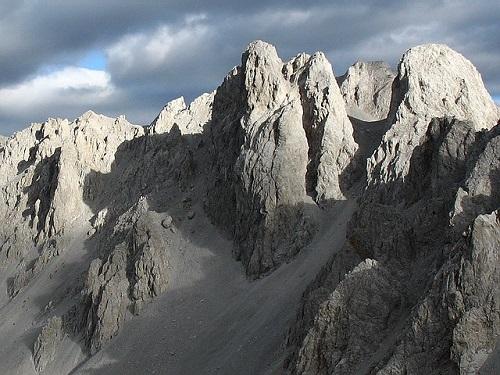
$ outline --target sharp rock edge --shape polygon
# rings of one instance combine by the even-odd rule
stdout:
[[[148,302],[170,289],[180,248],[192,241],[194,230],[186,231],[187,222],[196,225],[205,215],[234,241],[233,252],[251,279],[263,277],[297,256],[328,223],[321,222],[322,212],[339,201],[358,199],[358,208],[348,226],[346,242],[305,289],[300,306],[287,306],[299,312],[287,335],[283,370],[295,374],[341,374],[476,373],[493,354],[499,331],[499,264],[500,140],[499,113],[471,62],[442,44],[414,47],[403,55],[396,75],[383,62],[356,63],[338,80],[324,54],[300,54],[284,63],[272,45],[257,40],[247,47],[240,62],[214,92],[200,96],[187,106],[182,97],[168,103],[148,128],[132,125],[124,117],[110,118],[89,111],[74,121],[50,119],[0,141],[0,262],[5,289],[0,298],[2,315],[43,282],[50,288],[50,302],[23,314],[36,329],[30,371],[23,358],[18,364],[21,372],[68,372],[115,337],[132,314],[140,314]],[[71,339],[83,347],[64,368],[54,365],[63,361],[59,351]],[[68,287],[58,288],[57,277]]]

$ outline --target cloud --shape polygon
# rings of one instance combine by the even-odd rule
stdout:
[[[137,33],[126,35],[106,49],[109,68],[116,80],[121,78],[134,79],[139,75],[143,75],[149,72],[180,63],[184,60],[193,56],[193,52],[201,48],[204,41],[211,37],[211,28],[202,22],[207,18],[204,14],[187,16],[183,25],[176,27],[169,25],[161,25],[150,32]]]
[[[63,90],[65,98],[57,95],[62,89],[52,90],[47,101],[42,94],[25,90],[22,104],[0,105],[0,131],[5,133],[7,124],[22,127],[29,121],[40,120],[41,114],[54,115],[64,113],[74,118],[90,107],[109,115],[124,113],[135,123],[148,123],[168,100],[181,95],[191,99],[203,92],[214,90],[229,70],[240,62],[241,52],[251,40],[262,39],[275,44],[281,57],[287,59],[302,51],[310,53],[321,50],[327,54],[337,74],[342,74],[350,64],[359,59],[385,60],[395,67],[403,52],[414,45],[431,42],[446,43],[472,61],[481,73],[489,91],[495,96],[500,96],[500,71],[497,63],[500,59],[500,2],[493,0],[474,2],[459,0],[388,1],[324,0],[299,1],[281,0],[228,1],[224,0],[200,1],[196,0],[149,2],[147,6],[135,0],[93,0],[81,1],[53,0],[49,2],[4,0],[0,7],[0,91],[50,78],[54,70],[60,72],[68,67],[82,67],[101,72],[107,79],[105,88]],[[77,91],[82,96],[81,105],[76,99]],[[64,100],[71,102],[63,108]]]
[[[86,106],[90,107],[98,102],[105,101],[114,95],[114,91],[110,76],[107,72],[100,70],[93,70],[79,67],[69,66],[44,75],[40,75],[17,84],[4,87],[0,89],[0,113],[7,113],[12,119],[22,118],[28,113],[35,120],[41,121],[49,117],[64,117],[71,116],[76,107],[79,111]]]

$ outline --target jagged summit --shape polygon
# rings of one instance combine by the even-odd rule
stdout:
[[[348,167],[357,148],[352,135],[352,126],[348,118],[331,66],[321,52],[312,56],[300,55],[285,64],[279,57],[274,46],[258,41],[250,44],[242,57],[242,64],[227,77],[215,94],[212,120],[207,130],[211,146],[210,151],[214,161],[208,187],[208,212],[215,222],[230,231],[239,245],[235,252],[247,268],[249,274],[258,275],[272,270],[298,252],[310,239],[315,229],[314,214],[307,206],[315,207],[310,197],[319,202],[344,198],[349,179],[342,180],[343,172]],[[281,228],[297,228],[292,237]],[[222,202],[220,196],[227,197]]]
[[[324,53],[300,54],[284,62],[270,43],[255,41],[242,53],[241,64],[230,71],[215,92],[204,94],[187,104],[183,97],[168,102],[147,128],[131,124],[123,116],[112,118],[89,111],[75,120],[51,119],[0,140],[0,318],[0,374],[130,373],[315,374],[445,374],[494,373],[500,325],[499,269],[500,207],[500,128],[497,111],[476,69],[460,54],[443,45],[422,45],[404,53],[396,74],[383,62],[356,62],[338,81]]]
[[[392,125],[379,147],[375,152],[369,162],[368,172],[370,181],[388,181],[404,177],[408,171],[411,154],[424,134],[431,119],[435,117],[453,116],[458,119],[472,121],[476,130],[490,129],[496,124],[499,117],[498,109],[487,91],[477,70],[465,57],[444,45],[436,44],[426,44],[409,49],[403,56],[398,67],[398,74],[394,82],[389,120]]]
[[[215,92],[203,94],[195,99],[187,107],[183,97],[178,98],[168,102],[153,122],[149,125],[149,131],[153,134],[159,134],[169,132],[174,125],[178,127],[182,134],[186,134],[201,133],[211,118],[211,114]]]
[[[263,56],[269,56],[273,60],[279,60],[281,61],[279,57],[275,46],[268,42],[261,40],[254,40],[248,44],[244,51],[242,55],[242,64],[244,65],[249,54],[254,53]]]

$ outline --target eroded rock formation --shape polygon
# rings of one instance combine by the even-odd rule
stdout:
[[[500,203],[498,196],[498,134],[500,127],[496,123],[496,110],[485,90],[475,69],[459,55],[442,46],[429,45],[416,48],[405,54],[400,65],[399,83],[400,97],[404,98],[396,111],[395,121],[368,165],[369,184],[359,201],[360,207],[350,223],[345,248],[336,254],[303,296],[303,305],[287,340],[290,350],[286,365],[291,372],[299,374],[362,373],[395,374],[416,373],[477,373],[495,347],[499,332],[498,311],[500,296],[496,285],[498,278],[498,233],[500,226],[496,210]],[[444,66],[464,69],[440,82],[425,75]],[[455,118],[429,119],[433,112],[447,112]],[[423,73],[414,63],[423,61],[431,66]],[[442,99],[457,94],[453,105]],[[462,87],[461,91],[446,90],[456,84]],[[374,164],[381,154],[385,156],[380,164]],[[465,117],[470,121],[456,120]],[[474,91],[474,97],[466,96]]]
[[[197,98],[187,107],[183,97],[178,98],[168,103],[153,122],[150,127],[151,133],[159,134],[169,132],[174,125],[178,127],[182,134],[202,133],[205,125],[210,121],[212,113],[212,108],[214,97],[214,92],[208,94],[204,94]]]
[[[75,342],[81,357],[65,352],[76,364],[105,348],[127,323],[146,309],[148,303],[166,292],[184,293],[196,299],[195,309],[206,302],[196,289],[214,281],[204,266],[220,260],[210,248],[212,232],[222,230],[233,242],[232,250],[249,278],[236,279],[236,289],[224,293],[221,300],[242,292],[243,281],[250,283],[248,296],[258,296],[255,288],[280,285],[279,293],[288,293],[281,277],[288,272],[289,280],[300,280],[305,291],[299,307],[295,304],[299,296],[287,299],[289,305],[258,310],[250,319],[260,320],[265,310],[277,319],[298,308],[297,317],[288,331],[285,354],[277,343],[274,365],[286,356],[283,370],[296,374],[376,374],[477,373],[493,355],[500,330],[499,262],[500,236],[500,129],[498,111],[485,89],[478,72],[465,58],[443,45],[423,45],[404,53],[396,76],[382,63],[355,63],[338,82],[324,53],[300,54],[284,63],[272,45],[256,40],[244,51],[240,65],[233,69],[214,93],[202,95],[187,106],[182,97],[168,103],[149,127],[134,126],[121,117],[112,119],[89,111],[74,121],[52,119],[0,140],[0,261],[4,291],[0,300],[2,308],[18,304],[23,314],[38,279],[51,286],[57,272],[68,282],[64,290],[47,290],[42,305],[26,319],[25,331],[36,337],[28,364],[38,372],[51,371],[61,358],[62,343]],[[357,197],[357,210],[347,226],[346,241],[338,252],[329,251],[337,231],[325,218],[345,199],[353,207]],[[331,258],[311,284],[302,281],[303,275],[287,265],[267,279],[257,281],[287,262],[306,264],[323,253],[308,280],[312,280],[327,258]],[[284,335],[267,327],[274,343]],[[211,326],[215,345],[224,340]],[[237,329],[231,325],[231,340],[238,340]],[[17,338],[8,342],[9,348],[19,348]],[[230,311],[247,311],[240,305],[232,306]],[[207,250],[204,259],[191,252]],[[261,298],[249,304],[270,303]]]
[[[480,75],[473,65],[461,55],[444,45],[430,44],[412,48],[404,54],[398,67],[398,74],[394,83],[393,100],[388,118],[393,125],[386,133],[380,146],[369,160],[368,167],[369,184],[387,183],[406,177],[413,151],[426,131],[429,122],[433,117],[453,116],[458,119],[472,121],[476,130],[493,128],[499,117],[497,108],[484,86]]]
[[[242,261],[250,275],[259,275],[275,268],[299,251],[310,239],[314,231],[314,211],[306,207],[315,205],[310,196],[318,202],[335,199],[344,199],[342,173],[351,163],[357,147],[352,136],[352,128],[330,65],[322,53],[309,56],[303,54],[284,64],[271,45],[259,41],[251,44],[243,55],[242,64],[231,72],[217,91],[214,99],[212,123],[208,129],[213,161],[208,193],[208,212],[218,224],[232,233],[237,243],[236,257]],[[223,202],[221,196],[227,197]]]
[[[366,62],[358,61],[348,69],[344,75],[338,78],[340,89],[347,106],[347,110],[350,116],[366,121],[374,121],[386,119],[389,113],[392,95],[392,85],[396,75],[386,63],[381,61]]]

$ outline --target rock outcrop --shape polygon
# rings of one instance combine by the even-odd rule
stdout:
[[[92,261],[90,266],[85,284],[85,297],[84,304],[86,308],[85,321],[85,335],[90,353],[93,354],[100,350],[103,344],[115,336],[123,323],[127,311],[129,282],[127,278],[127,262],[128,248],[126,242],[117,246],[105,262],[103,262],[98,258]]]
[[[484,108],[471,107],[472,119],[477,120],[481,110],[484,114],[479,125],[470,120],[466,122],[457,120],[459,109],[450,110],[455,118],[427,119],[423,110],[412,114],[410,124],[402,122],[408,119],[407,104],[416,98],[411,94],[400,107],[402,115],[384,138],[379,153],[388,145],[393,157],[376,166],[368,164],[370,183],[360,200],[360,207],[349,225],[347,242],[342,252],[336,254],[304,295],[303,304],[288,339],[290,352],[286,365],[294,374],[356,373],[400,374],[409,373],[431,373],[437,369],[442,373],[476,373],[494,349],[499,335],[498,311],[500,296],[495,286],[500,275],[498,270],[498,233],[500,222],[497,217],[498,200],[498,134],[500,127],[490,109],[487,93],[483,96]],[[440,56],[452,66],[468,66],[461,57],[445,48]],[[418,99],[430,108],[440,107],[444,102],[431,91]],[[441,46],[426,46],[416,49],[435,58],[436,49],[443,50]],[[485,92],[475,80],[471,85],[477,93]],[[410,51],[403,58],[401,65],[406,66],[408,62]],[[414,70],[410,70],[408,81],[413,81]],[[433,59],[433,67],[442,65]],[[453,55],[459,62],[448,61]],[[440,95],[450,95],[447,90]],[[468,75],[462,72],[460,79]],[[466,99],[476,101],[478,97]]]
[[[368,164],[368,172],[369,184],[387,183],[406,178],[413,151],[426,131],[429,121],[434,117],[453,116],[458,119],[472,121],[476,130],[493,128],[498,119],[498,110],[485,88],[480,75],[474,66],[466,58],[444,45],[430,44],[416,47],[409,50],[404,54],[398,67],[398,74],[394,83],[394,92],[389,117],[393,125],[386,133],[380,146],[374,153]]]
[[[285,370],[294,374],[467,374],[480,372],[493,353],[500,333],[499,252],[500,244],[500,128],[497,109],[485,89],[478,72],[463,56],[440,44],[415,47],[404,54],[396,76],[382,63],[355,63],[338,82],[324,53],[301,54],[283,63],[273,46],[258,40],[247,47],[240,64],[231,71],[214,93],[202,95],[187,106],[182,97],[168,103],[148,128],[132,125],[123,117],[112,119],[89,111],[74,121],[50,119],[0,141],[0,278],[5,288],[0,300],[3,313],[15,305],[25,332],[38,333],[28,364],[39,372],[52,371],[52,362],[71,357],[75,364],[105,348],[134,314],[141,314],[151,300],[161,295],[193,299],[183,307],[211,312],[232,293],[238,296],[222,319],[251,311],[252,324],[260,324],[259,333],[269,330],[277,361],[279,341],[285,331],[284,319],[279,332],[260,323],[261,314],[288,319],[299,294],[289,293],[287,282],[305,289],[296,319],[287,336]],[[247,280],[234,268],[235,277],[212,280],[214,273],[225,274],[231,262],[221,261],[232,244],[217,234],[210,221],[233,239],[233,255],[244,264]],[[230,346],[249,335],[234,335],[222,322],[225,332],[219,333],[220,322],[202,331],[218,345],[231,333]],[[245,311],[244,304],[268,304],[261,288],[276,288],[286,302]],[[202,285],[218,288],[228,279],[238,284],[209,301],[198,288]],[[16,330],[14,321],[0,324],[9,337]],[[287,262],[291,262],[265,280],[254,282]],[[17,350],[21,336],[9,341],[7,348]],[[227,248],[213,252],[212,238]],[[346,218],[355,210],[342,243]],[[204,325],[197,315],[194,332]],[[31,300],[40,289],[49,294]],[[61,344],[66,340],[73,349],[65,351]]]
[[[54,255],[59,255],[65,248],[64,232],[79,226],[79,222],[85,222],[92,214],[84,200],[85,178],[92,171],[106,172],[110,169],[119,145],[144,133],[143,128],[131,125],[123,117],[112,119],[89,111],[71,123],[67,120],[51,119],[41,124],[35,124],[9,138],[0,152],[0,216],[3,224],[0,228],[0,263],[4,265],[16,264],[8,289],[10,297],[14,296],[38,274]]]
[[[389,113],[392,95],[392,85],[396,76],[387,63],[380,61],[374,61],[366,62],[358,61],[350,67],[344,75],[338,78],[338,81],[342,95],[346,103],[346,108],[349,115],[364,121],[376,121],[386,119]]]
[[[44,370],[48,363],[54,360],[58,349],[64,336],[63,325],[62,319],[59,317],[51,317],[43,327],[34,344],[33,351],[33,359],[35,368],[38,373]]]
[[[215,92],[208,94],[206,93],[193,100],[189,106],[186,105],[183,97],[170,101],[162,110],[150,126],[150,133],[159,134],[169,132],[175,124],[179,128],[182,134],[187,134],[202,133],[205,125],[209,123],[212,113],[212,108]]]
[[[150,206],[148,199],[155,200],[158,193],[157,186],[151,182],[153,178],[162,178],[153,171],[140,174],[141,166],[130,163],[127,156],[114,167],[130,184],[129,191],[125,192],[127,199],[115,191],[113,195],[117,202],[114,206],[114,210],[103,215],[96,214],[96,230],[93,235],[99,240],[99,257],[93,260],[88,270],[83,289],[83,295],[79,309],[83,311],[82,325],[88,349],[92,355],[118,333],[126,318],[129,310],[135,314],[139,314],[145,304],[167,289],[169,275],[168,268],[169,244],[164,241],[162,218]],[[169,164],[164,162],[164,155],[160,151],[166,145],[170,146],[170,152],[176,151],[173,144],[162,138],[160,143],[156,144],[148,137],[138,139],[125,154],[132,156],[137,152],[136,148],[145,151],[145,155],[151,166],[163,167],[168,171]],[[174,179],[178,177],[174,172],[179,168],[179,164],[173,164],[171,173],[165,173],[162,177]],[[131,206],[122,213],[119,213],[126,208],[125,201]],[[185,146],[180,143],[179,147],[185,151]],[[97,182],[97,175],[90,179]],[[148,186],[147,191],[143,190],[142,186]],[[175,163],[176,159],[172,157],[171,162]],[[133,184],[130,178],[137,179]],[[141,192],[148,195],[142,197]],[[115,185],[118,190],[121,185]]]
[[[357,147],[352,137],[352,126],[347,117],[342,99],[330,65],[321,52],[309,57],[303,53],[285,65],[278,56],[274,47],[258,40],[249,45],[242,58],[242,64],[230,73],[215,94],[212,120],[208,135],[212,159],[212,166],[209,181],[207,210],[217,224],[229,230],[237,244],[236,257],[242,260],[249,275],[259,275],[275,268],[298,252],[310,239],[314,230],[314,221],[310,214],[306,213],[307,205],[313,205],[310,195],[317,201],[332,199],[344,199],[341,176],[351,161]]]

